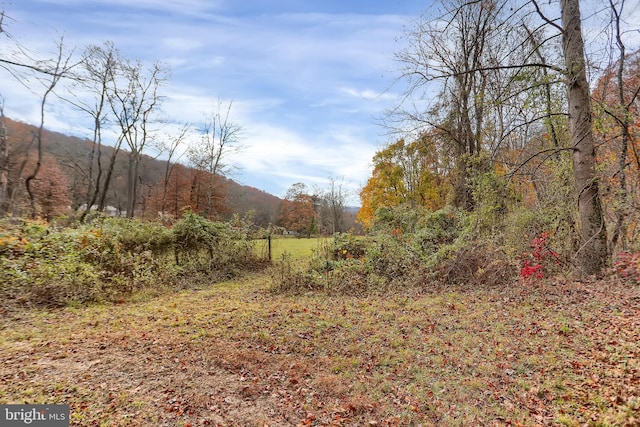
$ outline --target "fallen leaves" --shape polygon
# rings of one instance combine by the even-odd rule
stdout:
[[[19,319],[2,321],[0,380],[8,386],[0,389],[0,403],[25,401],[66,402],[72,406],[74,425],[87,426],[104,423],[133,425],[296,426],[515,425],[590,424],[633,425],[640,420],[640,291],[611,279],[579,283],[545,282],[538,287],[429,289],[422,295],[392,295],[363,298],[310,295],[290,297],[265,292],[259,276],[249,283],[219,285],[199,292],[189,291],[143,303],[50,312],[24,312]]]

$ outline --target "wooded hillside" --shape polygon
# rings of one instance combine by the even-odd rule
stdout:
[[[42,143],[44,160],[42,168],[36,180],[36,198],[43,216],[47,218],[77,210],[87,203],[86,196],[87,192],[89,163],[93,147],[92,141],[44,129]],[[243,216],[253,210],[253,219],[257,225],[265,226],[276,221],[282,199],[256,188],[242,185],[229,178],[218,176],[217,180],[219,202],[217,210],[219,219],[229,219],[234,213]],[[35,126],[6,118],[7,137],[9,152],[9,198],[12,211],[17,213],[26,207],[28,202],[24,186],[25,174],[32,169],[35,159],[34,136],[37,130]],[[167,187],[167,205],[164,211],[179,218],[181,210],[189,207],[198,210],[198,182],[207,181],[206,173],[178,164],[172,164]],[[140,216],[154,218],[161,210],[161,196],[167,162],[142,154],[139,180],[141,187],[137,207]],[[111,188],[106,194],[105,206],[110,206],[124,215],[126,198],[127,151],[123,150],[115,155]],[[111,159],[115,152],[113,147],[102,146],[102,159]],[[102,160],[106,167],[108,161]]]

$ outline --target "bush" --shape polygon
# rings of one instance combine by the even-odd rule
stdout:
[[[420,226],[416,232],[414,238],[422,253],[423,257],[430,257],[437,253],[443,247],[452,244],[459,238],[464,213],[450,208],[445,208],[432,213],[428,213],[421,222]]]
[[[157,223],[130,219],[95,217],[90,224],[61,227],[46,222],[10,219],[0,221],[0,297],[5,304],[61,306],[66,304],[122,300],[137,291],[145,289],[159,290],[181,288],[226,278],[259,264],[251,240],[247,238],[246,227],[221,223],[214,223],[192,214],[187,216],[172,229]],[[174,248],[182,251],[182,263],[178,266],[170,252]]]
[[[336,236],[330,248],[319,252],[307,270],[289,271],[286,264],[277,264],[278,273],[274,277],[274,291],[299,292],[313,290],[320,290],[332,294],[346,294],[353,295],[384,292],[392,289],[409,288],[423,285],[426,277],[430,276],[426,260],[436,252],[439,246],[453,241],[457,235],[458,217],[453,211],[441,211],[430,213],[423,210],[403,206],[394,208],[383,208],[378,211],[373,234],[368,237],[356,237],[351,234],[340,234]]]
[[[621,252],[616,256],[615,267],[618,276],[624,280],[626,280],[635,285],[640,284],[640,252]]]
[[[296,266],[293,261],[291,255],[285,252],[273,265],[269,271],[272,283],[272,291],[279,293],[301,294],[310,291],[317,291],[325,288],[326,286],[318,272],[311,269],[307,269],[302,266]]]
[[[255,249],[253,239],[249,239],[250,225],[239,222],[230,223],[214,222],[210,221],[192,212],[187,212],[183,218],[174,225],[173,232],[175,247],[175,257],[176,263],[186,270],[195,273],[204,274],[210,278],[218,280],[236,275],[238,271],[262,265],[262,261]]]
[[[521,278],[524,284],[532,284],[545,277],[545,275],[554,272],[561,263],[559,255],[549,247],[549,237],[547,233],[543,232],[539,236],[535,237],[531,243],[531,252],[524,252],[521,259],[522,267],[520,271]]]
[[[439,267],[438,280],[445,284],[481,286],[479,285],[490,285],[503,286],[512,282],[516,275],[516,267],[502,247],[489,243],[481,243],[469,242],[467,243],[445,248],[441,252],[441,261]]]
[[[28,221],[12,222],[5,220],[0,223],[0,295],[6,303],[30,304],[56,306],[60,306],[72,301],[86,302],[98,300],[101,292],[100,278],[92,265],[84,260],[77,248],[79,232],[73,229],[58,230],[41,221]]]
[[[365,239],[361,237],[359,238],[350,233],[341,233],[334,236],[334,241],[331,250],[333,260],[359,259],[365,257],[367,243]]]

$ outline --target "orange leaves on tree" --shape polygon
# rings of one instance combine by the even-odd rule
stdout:
[[[68,211],[71,204],[69,188],[70,187],[67,175],[63,173],[59,164],[54,157],[46,155],[33,185],[33,192],[41,215],[46,219],[52,219],[54,216],[62,214]]]
[[[360,193],[361,209],[356,219],[365,226],[369,226],[375,215],[376,210],[381,207],[393,207],[402,204],[407,204],[413,206],[421,206],[430,210],[437,210],[443,206],[448,189],[448,181],[442,170],[435,145],[431,140],[430,136],[426,134],[414,142],[407,143],[402,139],[377,152],[373,158],[374,168],[370,177]]]
[[[314,209],[312,197],[307,192],[306,184],[301,183],[295,183],[288,191],[282,203],[279,220],[280,224],[288,230],[297,232],[303,234],[310,234],[314,232],[313,227],[317,224],[316,219],[316,213]]]

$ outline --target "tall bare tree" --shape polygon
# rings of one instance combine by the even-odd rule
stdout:
[[[4,216],[7,212],[8,171],[9,153],[8,148],[7,131],[4,112],[4,99],[0,98],[0,216]],[[3,24],[5,16],[4,10],[0,10],[0,35],[4,35],[4,29]]]
[[[610,1],[612,40],[610,65],[600,79],[594,94],[596,106],[606,117],[600,121],[600,133],[608,136],[603,151],[613,154],[618,161],[611,173],[615,183],[611,188],[613,214],[615,218],[610,244],[610,251],[614,251],[619,244],[622,250],[627,250],[628,237],[627,233],[629,223],[635,221],[631,216],[636,210],[633,206],[633,188],[628,179],[631,163],[635,163],[636,168],[640,169],[640,162],[634,142],[634,123],[638,117],[638,104],[640,100],[640,78],[637,73],[640,61],[640,51],[629,53],[625,41],[623,23],[624,0]]]
[[[333,177],[329,177],[329,185],[324,195],[327,205],[329,214],[327,220],[332,234],[346,231],[345,228],[345,221],[347,193],[344,188],[342,178],[339,182]]]
[[[234,165],[227,163],[227,157],[242,150],[240,143],[242,135],[242,127],[231,120],[232,101],[225,105],[219,100],[217,105],[205,122],[201,130],[202,135],[199,143],[191,146],[188,151],[190,161],[196,169],[206,173],[208,177],[208,182],[204,189],[206,200],[204,210],[205,215],[211,217],[217,214],[216,197],[219,193],[218,182],[220,176],[226,176],[233,171]]]
[[[82,93],[88,92],[92,95],[83,99],[68,100],[74,105],[92,117],[93,125],[92,148],[86,165],[78,165],[79,172],[84,175],[86,182],[85,207],[80,218],[81,222],[97,202],[102,191],[103,186],[108,188],[112,173],[112,169],[107,172],[109,179],[103,179],[103,161],[102,156],[103,152],[102,131],[104,125],[107,120],[109,94],[120,58],[117,50],[112,42],[105,42],[102,46],[94,45],[89,46],[85,49],[81,62],[83,69],[83,79],[78,83],[83,89]],[[114,160],[120,149],[122,138],[118,138],[114,145],[112,155]],[[109,165],[113,168],[115,162],[111,161]]]
[[[62,36],[60,40],[57,44],[57,53],[55,59],[48,61],[42,61],[37,64],[37,68],[46,72],[39,72],[35,75],[35,79],[43,86],[44,90],[40,104],[40,123],[35,135],[37,160],[36,165],[32,172],[25,179],[25,186],[28,194],[31,210],[31,215],[34,219],[37,215],[37,209],[32,184],[33,180],[36,179],[41,167],[43,154],[42,148],[45,117],[45,109],[48,98],[62,79],[69,76],[72,69],[76,64],[71,63],[72,57],[72,53],[66,53],[64,46]]]
[[[4,112],[4,100],[0,98],[0,216],[4,216],[8,210],[7,202],[8,200],[8,190],[9,160],[8,139],[7,130]]]
[[[158,109],[161,99],[158,90],[167,78],[167,70],[156,61],[148,71],[139,61],[122,60],[118,69],[118,73],[113,80],[113,90],[110,94],[109,100],[112,111],[119,126],[122,138],[127,143],[129,150],[129,156],[127,180],[127,199],[126,208],[128,217],[134,217],[138,193],[139,170],[143,152],[147,144],[153,138],[151,130],[153,115]]]
[[[178,159],[173,159],[176,151],[184,142],[187,135],[192,125],[188,124],[184,124],[179,131],[177,135],[170,137],[165,141],[163,143],[163,150],[167,155],[167,159],[165,165],[165,169],[163,181],[161,213],[165,215],[167,208],[167,192],[170,178]]]

